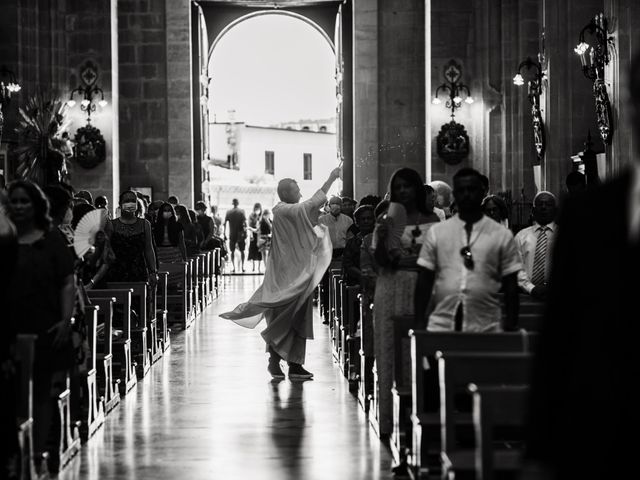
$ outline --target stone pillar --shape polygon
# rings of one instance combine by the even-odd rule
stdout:
[[[70,73],[64,95],[68,96],[71,90],[83,84],[79,74],[88,59],[97,65],[98,71],[96,85],[102,89],[108,105],[103,108],[97,106],[97,110],[91,115],[91,124],[100,130],[106,142],[106,160],[92,169],[85,169],[72,160],[70,167],[71,182],[76,189],[85,189],[91,191],[94,196],[105,195],[112,203],[117,193],[113,186],[118,184],[118,128],[117,115],[118,103],[117,92],[113,91],[113,78],[117,79],[117,67],[112,58],[114,41],[117,41],[117,5],[107,2],[88,2],[81,0],[68,0],[66,21],[67,51],[66,60]],[[77,129],[86,125],[86,113],[81,111],[80,104],[81,98],[76,95],[76,106],[68,111],[68,116],[72,123],[69,133],[72,140]],[[101,97],[94,97],[95,104]]]
[[[603,0],[568,0],[564,2],[545,0],[543,21],[545,34],[548,83],[545,92],[543,103],[547,128],[547,151],[545,160],[542,166],[542,188],[557,194],[565,190],[565,177],[571,169],[571,156],[583,150],[588,131],[590,130],[595,143],[594,150],[603,151],[604,147],[597,130],[595,116],[595,106],[592,90],[592,82],[583,76],[579,56],[575,54],[574,49],[578,42],[580,30],[597,14],[603,10]]]
[[[164,0],[154,0],[146,2],[135,0],[118,0],[118,47],[120,103],[119,107],[120,127],[120,185],[122,189],[141,187],[152,187],[154,198],[166,199],[169,194],[168,181],[169,171],[167,115],[167,90],[165,12]]]
[[[385,0],[378,2],[377,48],[378,52],[378,141],[380,150],[378,156],[379,193],[383,193],[392,174],[397,168],[408,167],[417,170],[424,179],[426,166],[425,151],[425,0]]]
[[[366,195],[379,193],[378,168],[378,60],[378,0],[370,0],[366,2],[357,1],[353,2],[353,150],[354,198],[359,199]]]
[[[194,173],[192,108],[199,108],[192,104],[192,87],[190,74],[191,70],[191,14],[189,1],[165,0],[166,10],[166,42],[167,128],[168,152],[168,186],[170,194],[177,195],[183,204],[192,207],[194,199]],[[197,158],[198,170],[202,159]]]
[[[631,61],[640,50],[640,39],[637,32],[637,22],[640,17],[640,2],[632,0],[605,0],[604,13],[612,27],[612,34],[616,52],[612,57],[612,61],[607,69],[605,77],[612,107],[613,121],[613,136],[611,145],[606,147],[606,170],[605,175],[613,175],[626,165],[630,165],[640,153],[638,150],[640,139],[635,139],[631,125],[631,107],[629,103],[629,84],[628,73]],[[599,172],[602,179],[604,172]]]

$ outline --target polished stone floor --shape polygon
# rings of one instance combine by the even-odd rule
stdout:
[[[247,298],[263,279],[258,276],[226,277],[227,288],[222,295],[188,331],[175,334],[171,350],[122,402],[118,410],[108,418],[103,428],[83,447],[81,452],[60,475],[61,480],[155,479],[208,480],[249,478],[253,480],[324,479],[390,479],[391,456],[367,426],[365,417],[332,359],[327,328],[315,319],[315,340],[308,343],[306,367],[315,373],[315,380],[303,382],[272,382],[266,371],[266,357],[259,332],[263,324],[255,330],[247,330],[217,316]]]

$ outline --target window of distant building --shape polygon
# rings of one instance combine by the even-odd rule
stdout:
[[[274,175],[274,152],[272,151],[265,151],[265,174]]]
[[[319,131],[322,132],[327,132],[327,127],[323,125],[321,127],[320,125]]]
[[[303,167],[304,171],[303,172],[303,176],[304,180],[312,180],[312,154],[308,153],[304,153],[303,156],[303,163],[304,163]]]

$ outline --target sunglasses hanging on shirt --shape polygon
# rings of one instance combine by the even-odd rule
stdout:
[[[460,255],[462,256],[464,265],[468,270],[473,270],[474,268],[474,261],[472,253],[469,245],[463,247],[460,251]]]

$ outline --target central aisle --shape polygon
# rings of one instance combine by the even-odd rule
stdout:
[[[272,381],[266,370],[266,356],[260,333],[264,323],[250,331],[216,316],[247,299],[262,280],[261,276],[226,277],[227,288],[188,331],[174,334],[170,351],[122,402],[118,410],[108,418],[104,426],[82,449],[81,453],[60,475],[61,480],[154,479],[208,480],[249,478],[253,480],[370,479],[390,479],[391,456],[367,426],[365,416],[332,359],[328,328],[316,317],[314,327],[316,339],[308,342],[306,367],[315,374],[315,380],[303,382]]]

